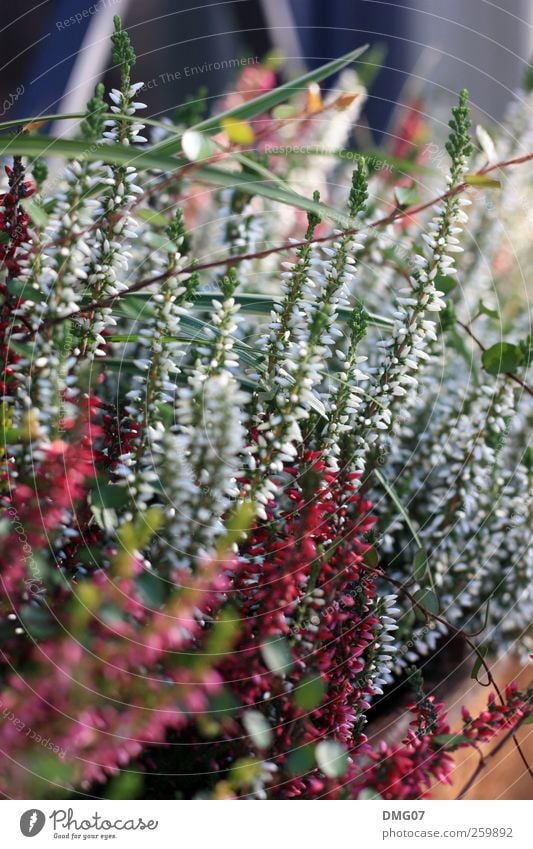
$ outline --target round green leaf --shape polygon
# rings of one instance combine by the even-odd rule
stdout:
[[[482,359],[483,366],[490,374],[495,375],[513,372],[521,365],[523,359],[523,355],[519,347],[510,343],[502,342],[494,345],[483,352]]]
[[[427,555],[424,549],[418,549],[415,554],[413,560],[413,566],[414,576],[417,581],[422,582],[426,575],[428,563]]]
[[[285,675],[292,667],[292,660],[288,644],[283,637],[273,637],[267,639],[261,647],[261,654],[266,665],[270,671],[279,675]]]
[[[358,800],[382,800],[383,798],[379,793],[371,788],[365,788],[360,792],[358,796]]]
[[[254,710],[249,710],[244,713],[242,722],[247,733],[256,747],[260,749],[265,749],[269,747],[272,742],[273,736],[271,727],[266,718],[260,711]]]
[[[342,777],[346,771],[348,763],[346,751],[342,745],[336,741],[332,740],[324,740],[318,744],[315,751],[316,761],[319,768],[327,777],[335,778]]]
[[[326,689],[326,683],[319,677],[304,680],[296,689],[294,695],[294,703],[303,711],[310,711],[317,707],[321,702]]]
[[[417,602],[426,610],[430,613],[437,614],[439,610],[439,602],[435,593],[429,589],[425,588],[417,591],[414,595]]]

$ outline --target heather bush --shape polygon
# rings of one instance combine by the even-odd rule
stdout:
[[[531,455],[526,443],[533,394],[526,378],[532,349],[522,264],[526,264],[532,95],[524,89],[500,139],[472,127],[465,90],[453,110],[447,140],[422,143],[424,122],[413,110],[389,150],[354,149],[352,135],[364,106],[368,63],[346,71],[362,50],[277,89],[271,66],[245,68],[232,95],[206,118],[192,101],[164,120],[139,119],[143,84],[132,81],[136,55],[117,19],[112,48],[121,83],[107,95],[98,84],[74,140],[48,139],[34,123],[1,125],[6,177],[0,215],[2,400],[1,543],[0,792],[9,797],[157,794],[171,798],[420,798],[451,777],[454,750],[511,735],[532,715],[531,693],[496,686],[489,659],[502,651],[526,658],[531,649]],[[472,675],[491,687],[486,710],[451,729],[443,705],[423,676],[459,643],[471,655]],[[410,694],[408,730],[396,740],[374,740],[371,721],[399,689]],[[47,161],[68,160],[59,177],[48,177]],[[319,82],[340,71],[332,90],[321,93]]]

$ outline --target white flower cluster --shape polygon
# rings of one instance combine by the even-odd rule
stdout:
[[[335,468],[338,443],[334,438],[336,432],[346,428],[350,409],[360,402],[358,387],[354,386],[344,395],[319,391],[326,379],[325,365],[336,351],[338,356],[344,356],[338,344],[343,335],[337,320],[339,307],[350,308],[350,286],[353,280],[354,254],[363,247],[351,237],[339,233],[339,240],[324,250],[326,257],[304,248],[294,263],[284,263],[284,300],[273,312],[268,337],[262,341],[267,353],[262,384],[272,387],[269,401],[257,414],[258,440],[252,451],[254,468],[251,492],[258,505],[258,516],[266,517],[264,506],[279,488],[275,477],[283,470],[284,464],[294,459],[302,439],[300,423],[308,418],[313,411],[330,422],[331,426],[326,435],[327,445],[336,447],[329,452],[330,464]],[[356,367],[355,351],[349,362],[345,378],[341,372],[338,381],[346,383],[349,374],[364,377]],[[330,402],[336,407],[333,417]]]
[[[61,419],[68,415],[69,405],[64,396],[66,390],[71,400],[76,394],[76,380],[73,374],[76,359],[80,352],[75,327],[68,321],[60,321],[69,316],[76,318],[87,279],[87,267],[91,254],[88,233],[91,221],[88,199],[101,174],[101,163],[72,161],[65,170],[65,180],[54,198],[54,208],[49,217],[43,232],[45,243],[41,250],[38,263],[22,262],[23,272],[20,281],[25,283],[23,305],[13,313],[22,316],[35,333],[32,348],[31,369],[29,361],[24,359],[17,362],[18,382],[18,394],[24,408],[32,407],[39,413],[39,425],[44,439],[61,429]],[[45,317],[47,326],[41,326]]]
[[[395,633],[398,629],[397,621],[402,612],[398,605],[398,597],[394,594],[389,594],[380,597],[378,604],[379,608],[377,612],[382,627],[371,648],[371,662],[368,669],[374,695],[383,695],[383,687],[391,683],[392,679],[391,669],[397,649]]]
[[[176,404],[177,432],[167,437],[162,430],[163,462],[172,462],[172,476],[166,485],[170,496],[171,532],[170,563],[175,568],[201,564],[202,559],[208,555],[217,537],[223,529],[223,517],[239,493],[237,480],[240,476],[245,439],[243,410],[249,397],[240,388],[232,372],[238,364],[233,351],[238,306],[231,293],[237,281],[229,275],[224,284],[226,294],[223,301],[213,300],[212,327],[203,329],[209,339],[198,347],[196,361],[186,386],[180,388]],[[162,480],[167,481],[168,476],[162,471]]]
[[[424,234],[425,252],[415,260],[420,269],[410,280],[410,288],[401,289],[396,302],[395,323],[390,337],[377,343],[378,348],[384,352],[384,362],[371,370],[371,381],[366,390],[371,397],[356,417],[354,463],[356,470],[365,471],[368,453],[378,448],[381,433],[391,430],[396,405],[400,402],[404,412],[416,392],[418,381],[416,375],[423,364],[429,362],[431,346],[437,339],[435,322],[427,317],[427,313],[437,313],[445,307],[444,294],[435,286],[439,276],[455,274],[453,254],[461,252],[458,237],[468,219],[464,209],[472,202],[468,199],[451,197],[435,208],[436,215],[428,226],[429,234]],[[466,169],[465,159],[454,182],[448,184],[452,190]]]
[[[183,358],[183,348],[178,339],[182,309],[187,307],[186,299],[187,287],[180,282],[179,271],[187,265],[187,258],[176,251],[168,257],[169,270],[173,272],[164,281],[159,290],[152,295],[153,303],[144,311],[138,335],[137,348],[133,362],[135,372],[132,377],[132,386],[126,396],[128,402],[125,410],[136,433],[128,453],[120,457],[120,467],[116,470],[128,485],[130,497],[139,510],[143,510],[152,498],[158,481],[158,474],[154,469],[153,452],[157,453],[157,447],[164,435],[166,424],[161,410],[164,404],[171,412],[175,408],[177,387],[176,378],[180,371],[179,363]]]
[[[198,567],[211,552],[216,539],[224,529],[222,519],[238,494],[237,479],[241,472],[241,457],[244,446],[244,430],[241,410],[246,399],[229,372],[222,371],[208,376],[198,374],[191,379],[191,386],[181,390],[177,407],[180,429],[178,434],[163,434],[161,460],[163,467],[161,474],[168,500],[167,514],[170,518],[163,556],[175,569]]]
[[[128,261],[131,255],[124,247],[123,239],[136,239],[137,233],[135,221],[127,209],[137,201],[143,190],[137,183],[137,169],[132,165],[105,166],[105,175],[102,181],[107,188],[100,199],[94,201],[94,235],[95,243],[92,247],[92,256],[88,273],[88,287],[93,301],[112,299],[128,288],[124,278],[128,269]],[[126,91],[112,90],[109,97],[112,101],[111,111],[116,112],[116,118],[106,121],[108,128],[104,134],[104,140],[110,143],[115,142],[130,146],[147,141],[140,133],[144,125],[129,120],[137,110],[145,108],[145,104],[134,101],[134,96],[144,84],[140,82],[130,86]],[[103,332],[116,324],[111,307],[107,305],[96,308],[90,318],[85,322],[84,335],[84,345],[88,359],[105,356]]]
[[[464,395],[460,377],[454,369],[443,377],[433,369],[435,385],[427,397],[418,399],[415,412],[431,410],[431,419],[424,430],[402,431],[402,450],[392,453],[383,473],[388,480],[402,479],[403,501],[418,531],[438,593],[442,615],[454,626],[474,633],[480,631],[480,640],[497,649],[515,639],[524,652],[532,650],[527,635],[533,608],[531,581],[533,577],[530,531],[533,503],[531,473],[515,446],[522,441],[529,425],[515,412],[520,391],[508,378],[473,386]],[[393,573],[397,579],[412,580],[412,562],[393,555],[412,550],[411,532],[400,516],[390,521],[385,517],[383,550],[393,557]],[[447,631],[438,621],[433,629],[421,628],[412,635],[409,652],[400,652],[400,667],[435,648],[438,637]]]

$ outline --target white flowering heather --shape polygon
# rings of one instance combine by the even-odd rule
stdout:
[[[511,567],[506,562],[508,557],[516,557],[520,569],[531,570],[530,556],[522,544],[510,552],[503,528],[512,530],[515,507],[513,503],[513,474],[509,480],[505,467],[507,431],[515,409],[516,393],[509,381],[504,378],[494,385],[482,385],[464,404],[464,411],[460,413],[455,424],[440,443],[440,453],[432,458],[435,465],[432,475],[418,486],[425,486],[424,504],[428,511],[426,524],[420,528],[421,539],[431,548],[432,569],[447,617],[453,624],[462,625],[466,619],[468,629],[475,630],[483,621],[483,602],[503,589],[505,569]],[[528,485],[524,491],[521,505],[527,515],[531,491]],[[482,591],[482,586],[486,586],[496,579],[496,583],[487,594]],[[524,514],[517,523],[527,525],[527,518]],[[515,473],[524,480],[519,463]]]
[[[343,334],[337,322],[339,308],[350,308],[350,285],[353,279],[354,254],[362,247],[352,236],[341,232],[331,248],[323,248],[326,258],[316,255],[305,245],[300,249],[295,264],[285,264],[287,281],[284,288],[285,297],[281,305],[275,308],[266,345],[267,355],[264,361],[263,386],[268,382],[274,391],[265,410],[258,413],[257,442],[253,447],[253,473],[249,489],[251,497],[259,504],[258,516],[266,516],[264,506],[279,488],[274,478],[283,470],[284,464],[294,459],[302,439],[300,423],[308,418],[312,410],[329,419],[324,445],[330,449],[336,430],[346,424],[349,411],[358,401],[358,391],[355,386],[346,393],[342,393],[342,383],[355,375],[355,350],[351,355],[346,376],[341,371],[339,392],[332,393],[333,415],[326,394],[322,398],[319,388],[324,382],[324,368],[333,355],[334,348],[338,348],[337,355],[344,356],[338,345]],[[361,159],[353,175],[349,203],[349,211],[354,221],[364,208],[368,196],[364,163]],[[328,461],[332,468],[336,468],[337,445],[334,451],[328,451]],[[317,222],[316,218],[310,217],[306,240],[310,239]]]
[[[128,287],[122,279],[128,269],[129,252],[124,249],[123,240],[136,238],[135,220],[128,212],[129,206],[136,201],[143,190],[137,185],[137,169],[132,165],[114,165],[106,167],[103,182],[107,187],[100,200],[95,203],[95,224],[94,237],[97,245],[93,249],[88,275],[88,288],[93,301],[108,300],[110,304],[94,309],[85,323],[83,338],[83,353],[90,359],[104,356],[105,339],[102,332],[116,325],[111,306],[112,300]],[[121,72],[121,90],[113,89],[110,94],[112,112],[117,116],[105,122],[108,128],[103,134],[105,142],[131,146],[147,141],[140,133],[145,125],[130,120],[137,110],[145,108],[145,104],[134,101],[135,95],[143,86],[142,82],[130,84],[130,71],[136,59],[127,34],[121,30],[120,21],[116,18],[113,39],[113,57]]]
[[[22,316],[35,333],[32,349],[32,368],[30,372],[24,359],[18,365],[18,394],[24,408],[33,407],[39,414],[39,424],[43,437],[48,438],[62,428],[61,419],[68,416],[69,406],[66,395],[71,399],[76,395],[74,367],[79,352],[76,325],[62,319],[75,316],[79,312],[87,277],[86,267],[91,253],[88,236],[91,219],[88,199],[101,174],[101,163],[73,160],[65,170],[63,184],[53,198],[53,208],[40,239],[44,244],[32,248],[39,251],[39,263],[25,262],[20,282],[25,300],[15,314]],[[103,86],[98,85],[81,126],[85,141],[92,143],[99,137],[103,124]]]
[[[369,452],[376,449],[382,431],[389,431],[393,424],[393,407],[400,403],[404,408],[407,403],[407,396],[412,396],[417,386],[416,371],[431,358],[427,348],[437,339],[435,322],[427,317],[427,313],[440,312],[445,306],[444,293],[437,289],[439,275],[450,275],[455,273],[453,254],[461,252],[458,237],[467,218],[463,208],[471,203],[467,198],[456,198],[453,193],[465,173],[471,148],[468,131],[470,125],[466,103],[466,93],[462,92],[459,105],[453,111],[454,116],[450,122],[452,132],[447,146],[452,162],[450,174],[447,180],[447,190],[451,193],[436,209],[436,215],[428,226],[428,233],[422,236],[426,245],[424,253],[415,260],[419,268],[410,279],[411,287],[400,289],[400,297],[396,298],[395,324],[390,338],[377,343],[384,352],[384,363],[373,370],[372,381],[367,390],[372,399],[367,402],[356,418],[357,427],[354,442],[354,466],[361,471],[365,470]]]
[[[391,668],[397,649],[397,643],[396,632],[398,627],[397,621],[402,612],[398,605],[398,597],[394,594],[381,596],[376,604],[375,615],[379,616],[382,627],[371,648],[371,662],[368,669],[369,679],[371,681],[373,693],[378,696],[383,694],[383,688],[392,682]]]
[[[434,443],[433,462],[435,466],[432,476],[436,479],[435,483],[426,480],[425,485],[432,493],[424,499],[430,508],[421,535],[434,543],[442,538],[442,547],[454,544],[454,555],[450,558],[440,551],[440,544],[433,551],[437,580],[440,584],[439,572],[445,577],[450,569],[461,571],[465,568],[464,559],[458,552],[453,540],[457,537],[462,545],[471,547],[476,545],[475,536],[479,526],[479,513],[481,504],[492,505],[494,478],[497,471],[498,440],[504,438],[508,422],[513,413],[513,391],[504,378],[499,384],[482,386],[476,389],[471,398],[466,398],[456,421],[439,443]],[[437,444],[440,449],[438,457],[435,452]]]
[[[533,508],[533,477],[531,461],[529,456],[526,462],[517,464],[504,482],[493,510],[492,522],[481,529],[480,547],[486,554],[476,585],[470,589],[474,604],[474,621],[479,628],[483,627],[487,604],[489,606],[488,629],[482,638],[497,650],[501,650],[502,645],[515,644],[526,659],[533,649],[533,640],[530,629],[533,618],[533,548],[532,544]],[[479,601],[484,602],[484,609],[479,609]]]
[[[172,567],[197,565],[208,556],[217,537],[223,529],[222,518],[238,495],[237,481],[242,465],[241,455],[244,447],[244,426],[242,409],[248,396],[240,389],[233,373],[238,363],[233,350],[234,336],[237,326],[235,318],[238,308],[233,295],[238,280],[231,270],[222,281],[223,301],[214,300],[211,327],[204,330],[210,338],[198,347],[194,366],[186,386],[180,388],[176,404],[177,433],[162,442],[166,452],[160,459],[165,464],[171,456],[175,460],[177,469],[166,484],[172,517],[170,526],[172,547],[169,556]],[[162,470],[162,481],[167,482],[168,474]]]
[[[327,424],[325,428],[322,449],[329,468],[336,472],[339,468],[339,460],[346,442],[345,436],[352,432],[352,419],[364,401],[364,392],[360,384],[365,382],[368,378],[358,366],[367,361],[367,357],[358,355],[360,343],[366,332],[367,317],[363,305],[359,303],[354,306],[349,327],[350,333],[347,353],[339,348],[336,352],[337,358],[341,361],[340,370],[335,374],[336,388],[332,391]]]
[[[261,243],[263,236],[261,224],[261,216],[253,209],[253,196],[241,189],[222,191],[223,205],[220,210],[220,219],[217,226],[221,229],[221,234],[218,240],[225,255],[234,255],[252,253]],[[243,278],[249,271],[251,267],[251,262],[243,261],[240,266],[240,272]]]
[[[180,423],[180,434],[162,437],[161,478],[164,483],[169,515],[169,538],[163,554],[173,568],[197,568],[211,554],[214,543],[224,528],[222,519],[238,495],[237,479],[241,471],[241,456],[244,446],[244,429],[239,410],[247,397],[237,387],[236,382],[226,370],[209,375],[208,379],[197,373],[190,381],[190,386],[180,392],[177,413]],[[172,471],[168,469],[168,459],[172,458]]]
[[[151,302],[143,312],[133,362],[132,388],[126,396],[128,403],[124,410],[128,415],[133,436],[128,452],[119,457],[120,464],[117,471],[128,484],[130,497],[139,509],[144,509],[153,496],[154,487],[157,483],[157,474],[154,470],[152,452],[154,443],[156,452],[165,430],[165,410],[172,416],[176,404],[177,376],[180,372],[179,364],[183,358],[183,347],[179,340],[181,313],[188,306],[196,284],[196,274],[180,280],[180,270],[188,265],[187,256],[181,253],[185,239],[181,209],[167,231],[169,247],[174,248],[167,254],[166,263],[167,274],[159,290],[152,295]]]
[[[531,618],[531,526],[532,493],[528,454],[517,457],[513,449],[524,425],[515,411],[521,390],[508,378],[503,377],[494,382],[461,388],[461,378],[455,375],[452,387],[446,374],[444,387],[454,394],[440,400],[433,394],[417,403],[418,410],[432,411],[428,426],[421,432],[415,427],[410,436],[407,429],[402,430],[403,450],[392,452],[383,472],[389,480],[402,479],[403,500],[426,553],[431,574],[445,619],[456,627],[483,634],[483,641],[498,650],[503,640],[515,639],[525,652],[531,649],[527,631]],[[396,578],[407,580],[412,570],[412,561],[403,559],[412,546],[412,528],[404,526],[402,515],[390,520],[385,513],[381,530],[385,535],[384,547]],[[438,635],[447,631],[441,623],[436,623],[436,629],[412,634],[410,650],[402,655],[401,666],[434,649]],[[418,574],[422,586],[427,583],[427,575]]]

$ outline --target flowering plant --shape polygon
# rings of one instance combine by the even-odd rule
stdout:
[[[74,141],[50,140],[33,123],[2,139],[3,151],[11,154],[0,216],[2,397],[1,537],[1,793],[24,798],[77,793],[116,794],[156,793],[180,798],[421,798],[435,781],[450,781],[454,750],[513,733],[532,714],[531,693],[498,689],[486,657],[488,650],[530,651],[531,561],[527,546],[531,499],[531,459],[523,439],[531,414],[527,374],[532,348],[518,285],[510,292],[512,260],[502,221],[514,208],[531,133],[531,94],[523,93],[524,109],[510,115],[510,130],[497,149],[483,127],[473,148],[466,92],[462,92],[449,125],[445,184],[434,191],[440,147],[417,146],[418,125],[409,121],[400,151],[356,153],[347,146],[365,98],[364,72],[343,71],[333,93],[323,96],[317,83],[359,58],[359,50],[278,89],[271,68],[243,75],[241,92],[206,119],[187,103],[172,120],[139,122],[141,83],[131,83],[135,53],[117,18],[112,49],[121,82],[106,102],[99,84]],[[424,673],[454,637],[470,649],[476,678],[484,671],[494,691],[480,717],[463,711],[462,725],[452,733],[442,705],[424,684]],[[414,697],[406,739],[374,741],[371,720],[400,681]],[[69,158],[61,180],[49,178],[43,155]],[[428,200],[418,200],[412,175],[427,174]],[[482,191],[499,190],[502,207],[484,203]],[[495,341],[512,324],[518,342]]]

